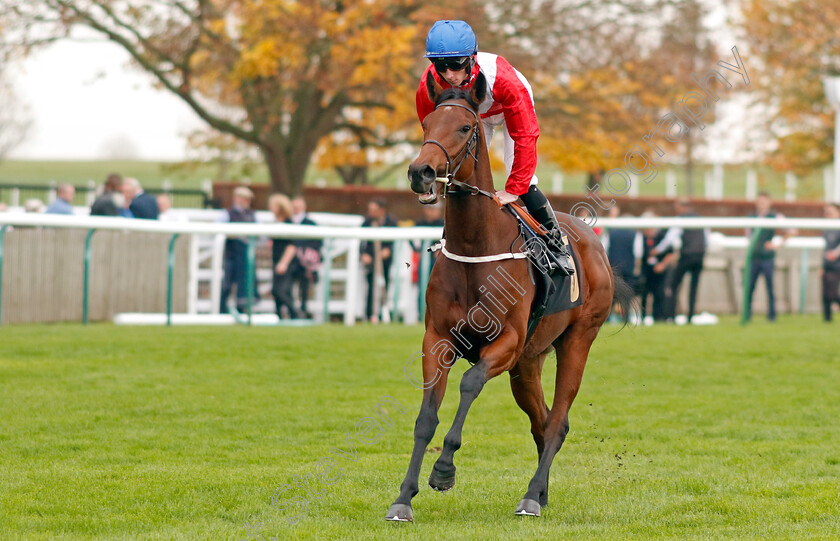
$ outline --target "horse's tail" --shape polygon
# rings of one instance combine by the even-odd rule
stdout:
[[[634,304],[635,292],[632,286],[613,268],[614,287],[613,304],[614,309],[617,305],[620,310],[619,315],[623,323],[622,328],[628,324],[630,320],[631,310]]]

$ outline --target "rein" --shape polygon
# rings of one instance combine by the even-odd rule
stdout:
[[[445,177],[436,177],[435,181],[443,184],[443,195],[445,199],[448,190],[454,187],[464,190],[471,195],[483,195],[495,199],[494,194],[474,186],[455,179],[454,177],[468,157],[472,157],[477,167],[478,161],[478,149],[479,135],[478,131],[479,121],[478,115],[472,108],[457,102],[445,101],[436,106],[435,110],[443,106],[457,106],[469,111],[474,117],[475,121],[470,138],[461,150],[452,158],[446,148],[439,142],[435,140],[425,140],[422,145],[433,144],[442,150],[446,158],[446,166]],[[454,167],[452,162],[458,160]],[[451,192],[453,195],[458,192]]]

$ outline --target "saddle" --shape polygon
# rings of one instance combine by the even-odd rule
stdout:
[[[531,280],[535,287],[535,294],[528,323],[526,341],[530,338],[542,317],[574,308],[582,304],[580,293],[580,263],[574,250],[565,235],[562,240],[569,250],[576,270],[571,277],[558,272],[548,274],[546,261],[540,259],[547,257],[543,252],[549,250],[547,239],[548,231],[519,204],[511,203],[506,206],[517,220],[521,236],[531,255],[528,257]]]

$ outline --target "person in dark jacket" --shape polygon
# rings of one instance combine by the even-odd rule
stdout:
[[[653,253],[655,255],[675,246],[677,241],[680,240],[680,255],[669,283],[670,301],[667,318],[673,321],[676,311],[676,306],[679,290],[686,273],[690,274],[690,285],[688,303],[688,322],[690,323],[695,312],[696,299],[700,275],[703,269],[703,263],[710,232],[708,228],[700,229],[685,229],[678,227],[672,227],[666,233],[662,241],[654,248]],[[699,217],[686,199],[678,199],[675,203],[675,214],[680,217]]]
[[[132,217],[140,219],[149,219],[154,220],[158,219],[159,213],[159,209],[156,197],[145,192],[137,179],[133,178],[124,178],[122,184],[122,191]]]
[[[220,313],[228,313],[228,299],[235,283],[237,290],[237,300],[236,307],[239,312],[247,311],[248,294],[256,296],[256,277],[254,271],[253,280],[253,290],[249,292],[247,286],[247,252],[248,244],[245,238],[228,237],[225,243],[224,256],[224,275],[222,286],[220,304]],[[253,193],[248,187],[240,186],[233,191],[233,204],[220,221],[234,223],[256,223],[255,211],[250,207],[253,199]]]
[[[302,317],[308,318],[312,317],[306,308],[309,297],[310,287],[317,283],[319,270],[322,262],[321,252],[323,242],[319,239],[299,239],[294,242],[296,249],[296,254],[291,267],[293,286],[298,291],[300,306],[299,311]],[[306,202],[303,197],[298,196],[291,200],[292,210],[291,222],[301,225],[318,226],[307,214]]]
[[[293,276],[291,267],[296,255],[296,246],[290,239],[273,238],[271,242],[272,248],[272,265],[273,273],[272,294],[274,298],[277,316],[280,320],[284,318],[283,310],[284,306],[290,319],[299,319],[299,314],[294,305],[292,294],[292,288]],[[288,197],[282,194],[274,194],[269,198],[268,203],[269,210],[273,213],[277,222],[292,224],[292,204]]]
[[[673,248],[669,247],[658,253],[654,253],[654,248],[662,242],[666,235],[666,231],[652,228],[643,231],[643,248],[641,270],[642,283],[641,300],[641,313],[643,321],[647,315],[648,297],[653,295],[652,313],[654,321],[667,321],[667,311],[669,304],[667,293],[668,285],[667,275],[674,257]],[[641,217],[652,217],[656,216],[652,211],[646,211]]]
[[[373,323],[379,323],[379,312],[390,282],[390,273],[392,257],[393,242],[365,241],[361,247],[361,261],[365,268],[367,283],[367,298],[365,315],[367,320]],[[368,203],[367,215],[361,227],[395,227],[397,224],[394,218],[387,213],[387,207],[384,200],[374,199]],[[377,268],[377,261],[381,261],[381,273],[385,281],[384,291],[377,301],[375,277],[378,273]]]
[[[641,259],[643,251],[643,235],[639,231],[630,229],[608,229],[602,235],[601,240],[615,274],[619,275],[630,287],[635,287],[637,281],[636,264]],[[630,217],[630,214],[621,214],[620,209],[617,204],[610,208],[609,218],[616,218],[620,216]]]
[[[98,196],[92,205],[90,211],[90,216],[120,216],[120,211],[124,206],[124,197],[122,193],[122,176],[116,173],[110,173],[105,181],[102,194]]]
[[[755,234],[755,243],[751,245],[751,261],[748,302],[746,309],[746,320],[751,319],[753,294],[760,274],[764,276],[767,290],[768,304],[768,321],[776,321],[776,313],[773,281],[776,249],[794,232],[786,231],[782,236],[781,243],[777,244],[774,240],[777,230],[769,228],[759,228],[755,232],[748,230],[747,235],[751,242]],[[756,212],[749,217],[772,218],[784,218],[782,214],[771,209],[771,201],[768,193],[760,192],[756,200]]]
[[[826,244],[823,259],[822,282],[822,293],[824,316],[824,320],[829,323],[832,319],[832,310],[834,302],[840,305],[840,230],[824,230],[823,235]],[[840,220],[840,207],[834,203],[826,204],[824,213],[825,217],[832,220]]]

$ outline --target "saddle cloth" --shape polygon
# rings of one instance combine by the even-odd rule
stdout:
[[[574,308],[582,304],[580,292],[580,281],[581,267],[576,253],[572,246],[564,236],[563,240],[572,258],[576,273],[568,276],[560,272],[555,272],[551,275],[546,272],[545,267],[536,263],[529,258],[532,280],[535,286],[535,295],[532,305],[527,328],[527,336],[526,341],[530,338],[542,317]],[[540,229],[533,231],[528,221],[524,220],[519,222],[521,228],[525,230],[531,235],[537,235],[540,239],[544,238]]]

